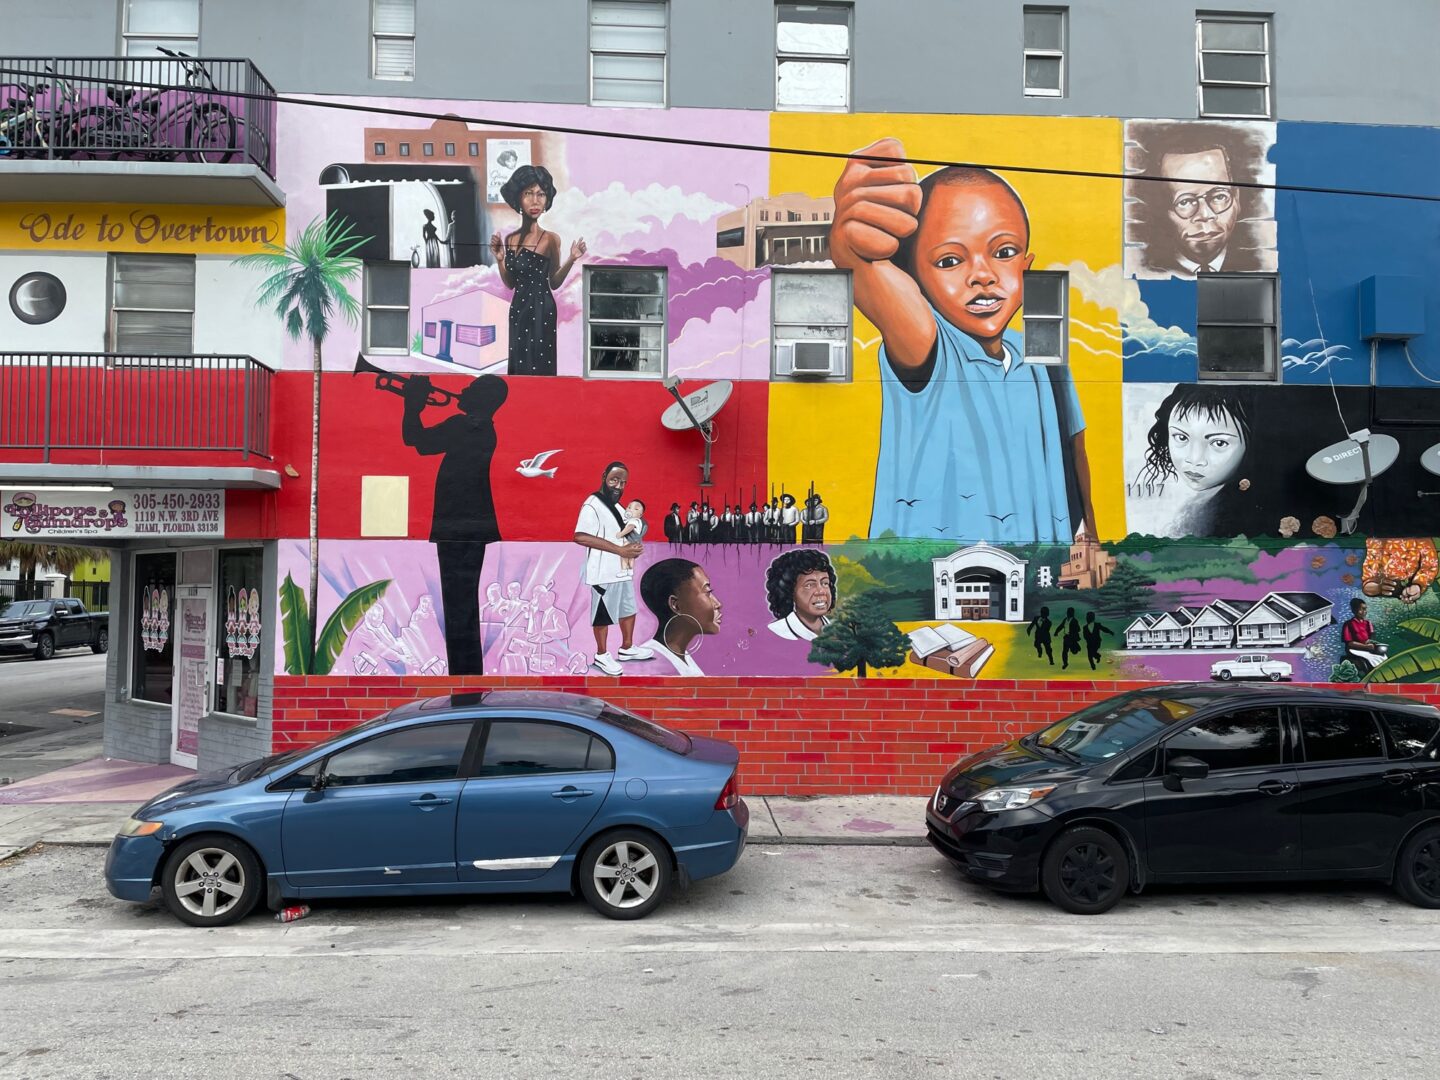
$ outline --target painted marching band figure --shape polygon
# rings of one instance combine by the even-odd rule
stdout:
[[[821,496],[813,491],[806,499],[804,508],[801,513],[802,533],[802,543],[824,543],[824,528],[829,516],[828,508],[824,506]]]
[[[701,516],[698,502],[692,500],[686,519],[686,540],[691,544],[700,542],[701,534]]]
[[[781,497],[781,506],[777,542],[792,545],[797,542],[797,530],[800,520],[800,514],[796,507],[796,500],[794,496],[787,493]]]
[[[623,462],[615,461],[606,466],[598,489],[587,497],[581,507],[573,536],[574,542],[587,549],[584,580],[589,589],[591,622],[597,652],[591,664],[607,675],[618,676],[623,673],[619,661],[648,660],[654,655],[649,648],[633,646],[633,637],[636,612],[633,563],[644,549],[639,541],[622,535],[627,522],[619,507],[628,481],[628,469]],[[608,651],[609,628],[618,622],[621,633],[621,648],[613,655]]]
[[[664,534],[667,542],[674,544],[681,543],[684,537],[685,520],[681,513],[680,503],[676,502],[671,504],[670,511],[664,520],[663,527]]]

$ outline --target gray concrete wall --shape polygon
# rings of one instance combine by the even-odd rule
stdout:
[[[1062,100],[1024,98],[1021,89],[1021,0],[855,0],[854,110],[858,111],[1195,117],[1194,4],[1167,0],[1087,0],[1070,4],[1069,96]],[[470,0],[424,0],[418,5],[417,76],[412,83],[369,79],[369,4],[360,0],[203,0],[201,51],[210,56],[250,56],[282,92],[579,103],[588,101],[588,0],[537,0],[483,4]],[[1440,11],[1435,0],[1372,0],[1359,10],[1351,0],[1226,0],[1225,10],[1274,13],[1274,97],[1277,119],[1440,126]],[[671,0],[670,102],[673,107],[769,109],[774,95],[774,5],[768,0]],[[9,54],[107,55],[118,47],[119,0],[46,0],[7,20],[2,51]]]
[[[168,706],[132,701],[128,698],[133,649],[133,631],[131,627],[133,608],[133,590],[129,550],[116,548],[112,553],[111,566],[110,623],[111,635],[106,667],[104,716],[104,756],[149,763],[168,762],[171,733],[171,713]]]

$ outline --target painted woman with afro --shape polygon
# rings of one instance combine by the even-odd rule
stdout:
[[[824,551],[813,548],[799,548],[783,553],[771,562],[766,575],[767,603],[776,620],[768,625],[768,629],[782,639],[794,641],[813,641],[830,621],[829,617],[836,604],[836,574],[828,556]]]
[[[509,375],[556,375],[556,330],[557,312],[553,291],[563,284],[572,266],[588,250],[582,237],[571,244],[568,258],[560,262],[561,243],[558,235],[541,227],[540,216],[552,206],[556,191],[550,172],[542,166],[525,165],[515,170],[500,190],[503,200],[522,217],[520,228],[503,239],[498,231],[492,235],[490,246],[503,282],[514,291],[509,310]]]

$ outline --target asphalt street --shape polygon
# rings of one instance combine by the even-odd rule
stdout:
[[[1432,1077],[1436,1050],[1430,1003],[1440,991],[1440,913],[1411,908],[1380,887],[1158,891],[1129,899],[1105,918],[1066,917],[1037,898],[999,896],[967,884],[934,853],[922,848],[769,846],[757,842],[729,875],[696,885],[642,923],[611,923],[569,897],[318,903],[308,919],[282,926],[261,913],[232,928],[204,932],[181,926],[157,906],[115,902],[103,891],[100,848],[48,847],[0,864],[0,1078],[183,1076],[201,1072],[270,1080],[448,1076],[547,1077],[968,1077]]]
[[[37,662],[25,653],[0,653],[0,756],[3,756],[6,739],[101,722],[106,657],[84,650],[63,650],[49,661]],[[91,715],[59,715],[54,710],[67,710]]]

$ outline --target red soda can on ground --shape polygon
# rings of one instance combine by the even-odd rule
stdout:
[[[276,922],[287,923],[296,921],[305,917],[310,913],[310,906],[301,904],[287,907],[278,912],[275,916]]]

